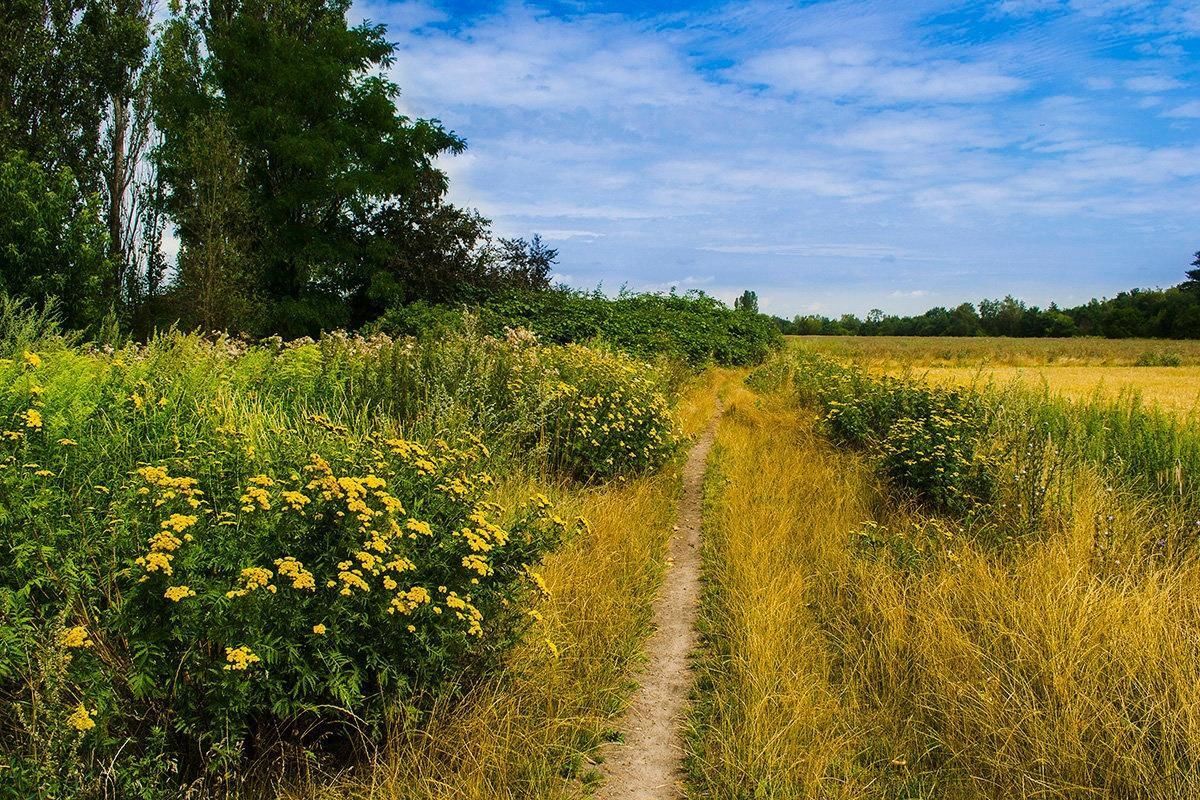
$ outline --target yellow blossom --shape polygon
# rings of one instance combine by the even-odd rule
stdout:
[[[23,360],[25,365],[30,368],[35,369],[41,366],[42,360],[35,352],[25,351],[23,355]]]
[[[243,645],[235,648],[226,647],[225,650],[227,663],[223,668],[227,671],[245,671],[253,664],[262,661],[249,647]]]
[[[185,585],[176,586],[170,587],[165,591],[164,596],[173,602],[178,602],[183,599],[189,597],[194,597],[197,593]]]
[[[313,633],[317,635],[324,635],[327,631],[327,627],[323,624],[319,623],[314,625],[312,629]]]
[[[66,722],[68,726],[79,732],[85,732],[95,727],[95,723],[91,716],[96,712],[88,710],[81,702],[76,708],[67,718]]]
[[[89,638],[89,634],[87,630],[84,626],[74,626],[64,630],[60,636],[60,641],[63,646],[70,649],[87,648],[94,646],[94,642]]]

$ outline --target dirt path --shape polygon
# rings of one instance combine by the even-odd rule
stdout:
[[[596,796],[602,800],[675,800],[684,796],[682,785],[683,742],[681,730],[692,679],[688,659],[697,642],[696,623],[701,587],[700,535],[704,473],[720,413],[719,404],[708,427],[690,451],[683,472],[683,492],[676,529],[669,546],[669,565],[654,610],[655,631],[646,644],[647,661],[638,677],[639,685],[622,726],[625,743],[609,747],[604,770],[606,781]]]

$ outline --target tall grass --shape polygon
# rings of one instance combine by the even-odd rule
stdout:
[[[964,522],[896,504],[896,494],[880,493],[870,469],[853,454],[830,449],[812,412],[798,406],[784,392],[736,399],[719,432],[716,468],[709,483],[707,634],[693,744],[692,794],[707,798],[875,797],[882,798],[1183,798],[1200,793],[1200,563],[1193,548],[1167,546],[1196,520],[1100,458],[1089,458],[1084,432],[1058,439],[1026,420],[1023,439],[1015,435],[1018,410],[996,430],[1014,434],[998,446],[998,496]]]
[[[395,732],[391,743],[368,769],[330,781],[316,778],[297,797],[443,800],[509,798],[574,798],[588,791],[598,777],[593,760],[598,744],[617,735],[613,728],[633,687],[631,682],[652,617],[651,605],[662,577],[681,483],[677,464],[661,474],[593,488],[558,487],[552,497],[567,512],[591,519],[591,526],[546,560],[542,573],[551,594],[540,606],[536,631],[508,656],[501,671],[462,698],[441,703]],[[682,430],[687,436],[697,434],[712,413],[714,398],[727,381],[714,373],[699,377],[680,398]],[[518,486],[505,489],[522,496],[528,487]]]

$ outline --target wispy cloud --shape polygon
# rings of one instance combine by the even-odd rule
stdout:
[[[438,117],[470,141],[467,155],[447,160],[455,201],[479,207],[506,234],[540,232],[561,251],[561,270],[580,286],[697,287],[731,299],[743,288],[757,288],[765,309],[790,314],[817,305],[828,310],[906,310],[1012,291],[1042,302],[1067,293],[1100,294],[1141,283],[1174,283],[1200,227],[1200,112],[1194,89],[1200,79],[1200,11],[1192,0],[997,0],[965,5],[944,0],[832,0],[804,4],[751,0],[652,14],[639,4],[583,0],[568,7],[512,2],[465,14],[434,1],[357,3],[359,16],[385,22],[400,51],[393,69],[407,113]]]

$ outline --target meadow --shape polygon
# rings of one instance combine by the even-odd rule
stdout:
[[[0,797],[283,798],[294,800],[629,797],[748,798],[1178,798],[1200,793],[1200,603],[1200,434],[1189,416],[1144,394],[1091,392],[1077,400],[1037,383],[979,379],[1003,369],[1073,369],[1139,375],[1191,367],[1134,366],[1149,343],[793,339],[746,361],[742,344],[725,349],[727,363],[648,355],[593,339],[587,344],[549,342],[523,327],[487,332],[469,315],[427,337],[330,333],[318,339],[249,341],[168,331],[142,343],[82,344],[25,307],[5,306],[2,320],[0,518]],[[624,786],[611,780],[648,672],[667,671],[689,705],[673,766]],[[651,646],[657,604],[684,579],[674,565],[683,495],[703,490],[698,647],[669,660]],[[682,457],[701,436],[716,436],[704,475],[688,474]],[[972,380],[932,380],[938,371],[976,374]]]
[[[689,767],[695,797],[999,798],[1028,797],[1182,798],[1196,794],[1200,739],[1196,734],[1197,551],[1196,464],[1186,456],[1198,432],[1169,413],[1095,399],[1083,407],[1036,391],[944,388],[853,366],[804,344],[752,374],[748,388],[738,388],[722,421],[710,479],[705,649],[699,669]]]
[[[947,386],[1001,387],[1016,384],[1075,400],[1133,398],[1184,415],[1196,414],[1200,405],[1200,343],[1191,340],[1169,341],[1134,339],[1030,339],[923,337],[807,337],[787,337],[791,345],[859,364],[874,371],[913,376],[929,382]]]

